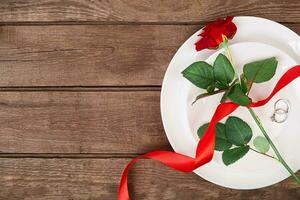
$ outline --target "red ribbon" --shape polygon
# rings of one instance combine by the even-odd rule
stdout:
[[[203,136],[199,141],[197,146],[195,158],[174,152],[168,151],[154,151],[140,156],[134,159],[128,164],[123,172],[122,177],[120,182],[118,198],[120,200],[130,200],[129,196],[127,184],[128,173],[130,168],[134,165],[137,160],[143,158],[148,158],[156,160],[176,170],[184,172],[191,172],[203,165],[211,161],[213,156],[215,143],[215,127],[218,122],[230,114],[240,106],[240,105],[230,102],[219,104],[206,131]],[[257,102],[249,104],[249,107],[259,107],[265,105],[274,95],[291,82],[295,79],[300,76],[300,64],[288,70],[280,79],[277,83],[270,95],[266,98]]]

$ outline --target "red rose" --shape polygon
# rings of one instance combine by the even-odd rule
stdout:
[[[218,48],[219,46],[223,41],[222,35],[224,35],[228,38],[231,39],[235,34],[237,29],[236,25],[232,22],[233,18],[232,16],[229,16],[224,19],[219,19],[209,24],[203,28],[203,32],[198,35],[203,37],[195,43],[196,49],[198,51],[205,49],[207,49]]]

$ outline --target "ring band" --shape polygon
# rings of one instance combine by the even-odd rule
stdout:
[[[287,120],[290,107],[289,101],[285,99],[279,99],[275,102],[274,107],[274,112],[272,116],[271,117],[271,121],[278,123],[282,123],[286,121]],[[284,108],[278,108],[278,104],[283,102]]]

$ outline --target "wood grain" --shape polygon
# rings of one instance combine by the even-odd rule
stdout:
[[[163,1],[153,0],[148,1],[144,0],[98,0],[94,1],[84,0],[69,0],[65,1],[49,0],[42,1],[34,0],[19,0],[17,1],[1,1],[0,12],[0,21],[5,23],[10,22],[88,22],[111,23],[196,23],[211,20],[228,15],[251,15],[263,17],[282,22],[300,22],[300,2],[293,0],[246,0],[248,1],[232,0],[227,1],[219,0],[208,1],[206,0],[167,0]]]
[[[160,95],[159,91],[89,92],[77,92],[0,92],[0,151],[3,153],[95,153],[118,154],[135,154],[144,153],[156,149],[170,149],[169,145],[164,132],[161,120],[159,103]]]
[[[129,161],[129,159],[29,159],[5,159],[1,158],[0,163],[0,199],[4,199],[17,200],[21,199],[32,200],[71,200],[106,200],[117,199],[117,190],[120,177],[123,168]],[[159,199],[166,200],[180,200],[184,199],[195,200],[201,199],[202,200],[251,200],[255,199],[268,200],[295,200],[300,198],[300,191],[297,185],[290,178],[280,183],[273,186],[256,190],[234,190],[221,187],[208,182],[193,174],[187,174],[174,171],[166,167],[159,163],[149,160],[140,160],[132,170],[129,178],[130,188],[132,199],[155,200]]]
[[[0,86],[112,86],[149,85],[161,85],[162,79],[166,68],[177,49],[199,26],[142,26],[138,25],[130,26],[101,25],[99,26],[5,26],[0,28]]]
[[[160,86],[166,69],[171,59],[178,48],[191,34],[201,27],[197,25],[177,26],[179,25],[107,25],[87,26],[83,25],[53,26],[4,26],[0,28],[0,87],[39,86],[143,86]],[[295,31],[300,33],[300,25],[288,25]]]

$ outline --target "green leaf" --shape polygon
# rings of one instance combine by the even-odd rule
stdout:
[[[216,81],[215,86],[220,89],[225,89],[229,88],[228,84],[225,84],[218,81]]]
[[[230,148],[232,145],[232,143],[228,141],[227,137],[226,136],[226,129],[224,124],[220,123],[219,122],[216,126],[216,137],[215,150],[219,151],[223,151]],[[206,123],[199,128],[197,132],[199,138],[201,138],[203,135],[208,126],[209,123]]]
[[[275,57],[271,57],[273,58],[270,58],[253,62],[246,64],[243,69],[244,74],[248,81],[258,83],[264,82],[269,80],[274,76],[277,66],[278,62]]]
[[[247,144],[246,146],[243,146],[230,149],[226,150],[222,153],[222,157],[223,163],[227,166],[234,163],[235,162],[240,159],[244,156],[246,155],[250,148]]]
[[[208,93],[210,93],[214,92],[215,88],[215,85],[213,84],[211,85],[209,85],[206,90],[207,90]]]
[[[182,72],[183,76],[186,78],[195,85],[200,88],[207,89],[207,87],[213,84],[214,82],[213,67],[207,63],[203,61],[199,61],[192,64],[188,67]]]
[[[225,55],[221,54],[219,54],[216,59],[213,65],[214,76],[217,82],[219,82],[220,87],[225,88],[223,87],[228,86],[229,83],[231,83],[234,77],[234,71],[233,67],[230,62]]]
[[[252,136],[252,130],[248,124],[244,121],[241,119],[237,117],[229,117],[226,121],[225,125],[226,127],[226,135],[229,141],[233,144],[239,146],[245,145],[246,144],[251,140]]]
[[[192,103],[192,105],[198,101],[200,99],[208,96],[212,96],[211,95],[210,93],[201,93],[203,94],[199,94]]]
[[[226,91],[223,95],[220,101],[220,103],[223,103],[227,100],[228,96],[228,91]]]
[[[244,92],[240,84],[235,84],[230,90],[227,96],[229,96],[227,97],[233,101],[233,102],[243,106],[246,106],[250,104],[251,102],[249,98],[245,93],[244,95]]]
[[[258,136],[254,139],[253,143],[255,147],[259,152],[264,153],[268,152],[270,148],[270,145],[268,141],[265,137],[261,136]]]
[[[241,81],[241,87],[244,94],[245,92],[245,95],[248,91],[248,88],[249,90],[247,83],[248,85],[248,83],[244,75],[242,74],[240,79]]]
[[[233,81],[233,82],[229,87],[224,93],[220,101],[220,103],[221,103],[225,102],[228,98],[228,95],[230,91],[235,84],[238,80],[237,79]]]
[[[230,148],[232,145],[231,141],[230,143],[226,135],[226,129],[225,124],[219,123],[216,126],[216,140],[215,149],[219,151],[223,151]]]

